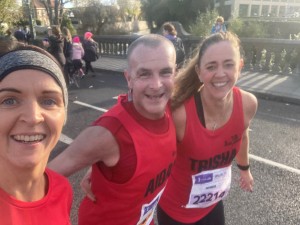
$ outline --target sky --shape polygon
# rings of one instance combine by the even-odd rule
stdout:
[[[110,5],[118,2],[116,1],[118,0],[99,0],[102,4],[106,5]],[[73,4],[71,3],[67,3],[66,5],[65,3],[65,8],[69,8],[73,7]],[[16,2],[20,5],[22,5],[22,0],[16,0]]]

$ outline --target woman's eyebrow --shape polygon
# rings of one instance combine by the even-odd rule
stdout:
[[[0,92],[11,92],[20,93],[22,92],[14,88],[2,88],[1,90],[0,88]]]

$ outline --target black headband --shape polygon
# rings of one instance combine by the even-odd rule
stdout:
[[[23,49],[9,52],[5,54],[0,57],[0,81],[6,77],[6,76],[14,71],[18,70],[27,69],[33,69],[43,71],[45,72],[54,78],[61,88],[63,93],[65,108],[67,108],[68,102],[68,94],[64,76],[60,68],[52,59],[45,55],[39,52],[31,50]]]

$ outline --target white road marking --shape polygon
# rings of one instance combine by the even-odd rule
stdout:
[[[85,103],[78,101],[73,101],[73,103],[77,104],[90,108],[103,112],[107,112],[109,110],[102,108],[98,107]]]
[[[286,120],[293,122],[297,122],[300,123],[300,120],[292,118],[280,116],[274,115],[270,113],[267,113],[259,112],[256,114],[266,115],[264,116],[272,117],[277,119],[281,119]]]
[[[249,153],[249,158],[251,158],[255,160],[263,163],[269,165],[274,166],[280,168],[284,170],[291,171],[289,172],[295,173],[299,175],[300,175],[300,170],[298,169],[296,169],[292,167],[287,166],[283,164],[278,163],[267,159],[265,159],[261,157],[250,154]]]
[[[284,170],[300,175],[300,170],[292,167],[287,166],[283,164],[278,163],[261,157],[250,154],[249,153],[249,158],[250,158],[259,162],[272,166],[277,167]],[[92,105],[88,104],[78,101],[74,101],[74,103],[100,111],[105,112],[107,112],[107,110],[102,108],[96,107]],[[62,133],[59,140],[64,143],[69,145],[70,144],[72,143],[73,139],[72,139],[67,136],[63,134]],[[280,118],[298,122],[300,122],[299,120],[288,118],[280,117]],[[116,98],[115,96],[114,98]],[[262,114],[264,114],[263,112]],[[278,115],[277,117],[279,117]]]
[[[69,137],[63,134],[61,134],[59,140],[60,141],[64,143],[69,145],[70,144],[73,142],[73,141],[74,140]]]

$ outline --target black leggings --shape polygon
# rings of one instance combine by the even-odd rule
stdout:
[[[85,59],[85,72],[87,75],[89,71],[94,72],[94,70],[92,66],[91,61],[86,61]]]
[[[157,210],[157,214],[158,224],[161,225],[225,225],[224,207],[222,201],[220,201],[209,214],[208,213],[205,217],[198,221],[194,223],[182,223],[174,220],[170,217],[158,206]]]

